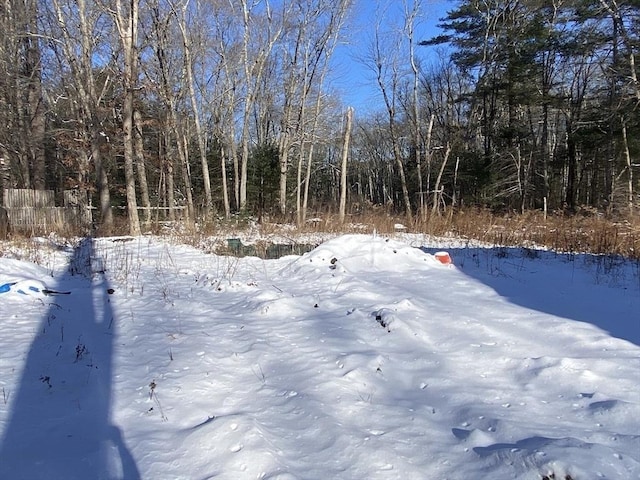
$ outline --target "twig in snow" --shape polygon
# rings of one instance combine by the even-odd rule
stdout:
[[[152,379],[152,381],[149,385],[149,398],[154,400],[154,401],[158,407],[159,410],[161,415],[161,419],[164,421],[168,421],[168,417],[165,416],[165,415],[156,391],[155,390],[157,386],[157,384]]]
[[[254,374],[264,385],[266,382],[266,378],[264,373],[262,369],[260,364],[257,364],[257,369],[258,367],[259,372],[257,372],[252,368]]]

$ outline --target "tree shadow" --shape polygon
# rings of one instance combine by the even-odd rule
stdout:
[[[453,259],[455,266],[469,276],[479,280],[513,303],[534,310],[594,325],[607,332],[614,337],[626,340],[640,346],[640,316],[636,315],[640,307],[640,264],[634,264],[619,257],[587,254],[567,254],[511,247],[477,248],[468,247],[446,249]],[[421,247],[423,251],[433,254],[440,249]]]
[[[39,326],[27,355],[20,383],[12,400],[12,409],[0,446],[0,478],[16,480],[57,479],[73,480],[100,479],[139,479],[140,475],[136,464],[125,443],[119,428],[111,422],[113,359],[113,343],[116,335],[117,323],[109,299],[110,286],[103,274],[93,272],[94,251],[92,238],[84,238],[75,249],[68,268],[68,274],[59,280],[56,290],[70,290],[70,295],[47,296],[43,300],[48,308]]]

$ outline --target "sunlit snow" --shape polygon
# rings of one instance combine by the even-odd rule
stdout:
[[[428,237],[399,233],[390,238],[378,235],[348,235],[328,240],[307,254],[274,260],[220,256],[155,237],[96,239],[40,253],[37,264],[21,259],[19,251],[0,257],[0,285],[21,282],[42,287],[30,294],[7,287],[0,295],[0,479],[127,479],[367,479],[539,479],[552,474],[558,479],[640,479],[640,265],[619,259],[511,248],[487,248],[431,241]],[[434,253],[447,251],[454,264],[443,264]]]

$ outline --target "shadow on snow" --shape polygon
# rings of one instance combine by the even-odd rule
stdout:
[[[28,352],[19,386],[12,403],[13,407],[0,446],[0,478],[16,480],[57,479],[73,480],[100,479],[139,479],[140,475],[134,460],[126,446],[119,428],[111,423],[113,345],[117,324],[108,297],[109,284],[103,275],[94,277],[92,269],[93,243],[91,238],[85,238],[74,251],[62,289],[71,290],[71,294],[44,298],[48,309],[41,322]]]
[[[637,313],[640,309],[640,264],[614,256],[583,254],[566,254],[510,247],[476,248],[447,248],[457,268],[469,276],[475,278],[492,288],[500,295],[515,304],[534,310],[594,325],[615,337],[626,340],[640,346],[640,317]],[[421,247],[423,251],[432,254],[441,249]],[[553,262],[545,261],[553,258]]]

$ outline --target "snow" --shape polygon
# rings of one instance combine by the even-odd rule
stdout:
[[[272,260],[220,256],[158,237],[95,239],[49,249],[41,244],[37,254],[15,251],[0,258],[0,284],[32,280],[63,295],[26,296],[11,290],[0,295],[0,478],[5,479],[377,479],[538,479],[553,473],[560,479],[639,479],[640,473],[640,271],[637,261],[513,248],[487,248],[400,232],[389,238],[379,235],[347,235],[327,240],[308,254]],[[454,265],[442,264],[433,254],[448,251]]]

